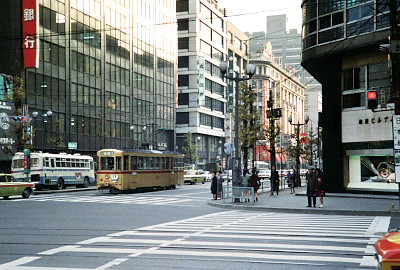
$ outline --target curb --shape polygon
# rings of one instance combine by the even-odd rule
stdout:
[[[306,209],[300,208],[296,209],[290,208],[267,207],[255,206],[251,206],[229,203],[230,204],[214,203],[209,201],[208,204],[209,206],[228,209],[244,210],[257,211],[279,212],[290,213],[297,213],[312,214],[335,215],[349,215],[372,216],[400,216],[400,210],[374,210],[370,211],[370,210],[366,211],[358,210],[346,210],[342,209],[342,210],[337,209],[305,208]]]

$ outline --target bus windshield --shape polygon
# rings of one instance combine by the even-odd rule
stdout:
[[[100,168],[98,169],[103,170],[114,170],[114,157],[101,157],[100,160]]]

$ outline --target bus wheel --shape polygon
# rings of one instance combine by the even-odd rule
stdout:
[[[30,188],[26,188],[22,194],[22,197],[25,198],[29,198],[31,194],[31,192],[32,192]]]
[[[9,196],[3,196],[3,197],[5,200],[9,199]]]
[[[64,182],[62,178],[59,178],[57,182],[57,188],[58,190],[65,189],[65,187]]]
[[[84,180],[83,188],[88,188],[89,184],[89,180],[86,176]]]

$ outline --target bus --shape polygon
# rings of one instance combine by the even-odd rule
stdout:
[[[17,152],[12,159],[11,171],[13,176],[19,181],[26,181],[27,177],[32,182],[34,182],[36,190],[41,190],[44,188],[59,189],[65,189],[68,185],[73,185],[84,188],[88,187],[90,183],[94,183],[95,181],[94,164],[93,157],[85,155],[61,153],[57,154],[34,152],[30,154],[30,172],[28,175],[24,173],[24,152]]]
[[[183,181],[184,171],[183,154],[177,152],[139,149],[128,149],[124,150],[110,149],[104,149],[97,152],[99,168],[97,172],[97,186],[98,190],[108,190],[112,193],[116,194],[122,191],[129,191],[141,188],[175,189],[177,185],[182,185]]]

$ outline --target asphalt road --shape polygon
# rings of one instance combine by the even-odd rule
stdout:
[[[14,270],[107,269],[252,269],[360,269],[374,269],[371,259],[373,254],[372,244],[379,238],[373,232],[373,224],[379,221],[379,217],[313,215],[226,210],[208,206],[207,201],[211,199],[208,182],[204,185],[186,185],[175,190],[114,195],[93,190],[89,191],[33,195],[29,200],[13,197],[9,200],[0,200],[2,209],[0,223],[0,270],[10,269]]]

